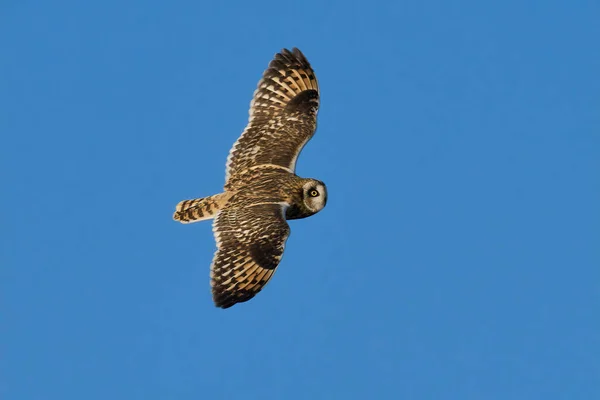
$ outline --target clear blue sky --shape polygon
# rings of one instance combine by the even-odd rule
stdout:
[[[519,1],[277,2],[119,1],[4,1],[0,7],[1,237],[1,319],[0,396],[4,399],[378,399],[600,399],[600,39],[599,4],[589,1]],[[312,218],[290,222],[292,232],[281,267],[267,288],[251,301],[224,311],[213,307],[209,289],[209,267],[215,246],[209,223],[184,226],[170,220],[174,205],[182,199],[216,193],[222,188],[227,152],[246,124],[249,101],[260,75],[276,51],[295,45],[305,53],[317,72],[323,96],[317,133],[299,158],[298,175],[322,179],[329,187],[327,208]]]

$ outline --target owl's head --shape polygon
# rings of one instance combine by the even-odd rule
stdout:
[[[286,210],[286,220],[305,218],[315,214],[325,207],[327,200],[327,191],[324,183],[315,179],[301,179],[302,185],[296,187],[292,202]]]
[[[314,179],[309,179],[303,186],[303,198],[304,206],[313,214],[318,212],[324,208],[327,202],[327,191],[326,187],[324,183],[318,180]]]

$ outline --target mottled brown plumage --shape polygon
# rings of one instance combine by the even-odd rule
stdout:
[[[285,48],[273,58],[259,82],[250,105],[248,125],[238,140],[233,146],[228,157],[226,173],[226,186],[232,176],[256,165],[271,164],[283,167],[293,173],[297,158],[305,143],[313,136],[316,129],[316,120],[319,104],[319,92],[318,85],[314,72],[305,57],[298,49],[294,48],[292,53]]]
[[[177,204],[173,219],[182,223],[190,223],[213,218],[219,210],[223,208],[231,196],[232,192],[225,192],[204,198],[187,200],[182,201]]]
[[[301,178],[294,174],[297,157],[308,140],[314,135],[319,102],[318,84],[312,68],[302,53],[295,48],[291,51],[284,49],[273,58],[259,83],[251,102],[248,125],[229,153],[226,169],[226,180],[223,193],[200,199],[186,200],[179,203],[174,214],[175,220],[185,223],[214,218],[213,227],[217,248],[211,267],[211,283],[214,303],[219,307],[228,308],[235,304],[249,300],[262,290],[274,273],[282,257],[285,244],[290,232],[286,219],[305,218],[318,212],[326,205],[327,191],[322,181]]]

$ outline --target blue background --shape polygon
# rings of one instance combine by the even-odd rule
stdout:
[[[599,4],[591,1],[501,1],[304,2],[4,1],[0,4],[1,254],[1,398],[6,399],[503,399],[600,399],[600,39]],[[318,132],[299,158],[297,174],[327,182],[330,203],[319,215],[290,223],[292,232],[281,267],[267,288],[250,302],[222,311],[211,304],[208,273],[215,246],[209,223],[184,226],[170,220],[175,203],[184,199],[221,191],[227,152],[246,124],[249,101],[259,77],[275,52],[295,45],[306,54],[318,74],[322,95]]]

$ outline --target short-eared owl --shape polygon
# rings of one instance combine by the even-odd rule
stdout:
[[[314,134],[319,103],[319,90],[315,74],[306,58],[297,48],[291,51],[284,49],[276,55],[263,74],[250,104],[249,121],[243,133],[231,149],[227,160],[224,192],[208,197],[183,201],[178,204],[173,218],[183,223],[189,223],[214,218],[213,227],[217,248],[211,267],[211,282],[213,299],[217,307],[228,308],[237,303],[248,301],[262,289],[273,275],[281,259],[290,230],[286,220],[304,218],[319,212],[326,205],[327,193],[324,183],[315,179],[300,178],[294,172],[297,159],[303,147]]]

